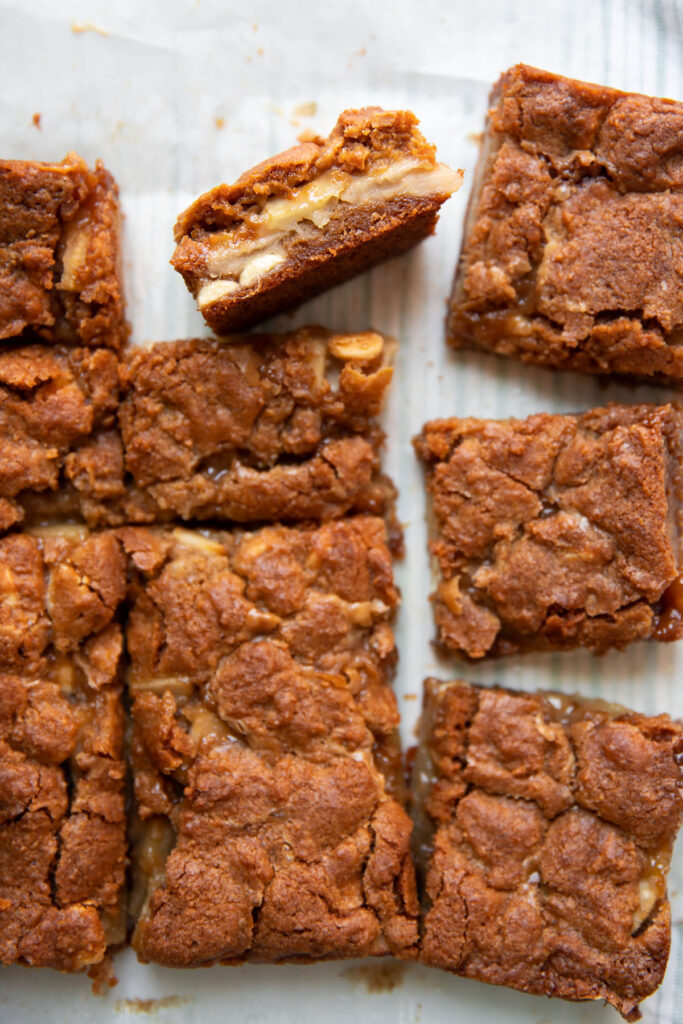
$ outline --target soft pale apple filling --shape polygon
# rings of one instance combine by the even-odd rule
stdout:
[[[289,198],[271,198],[248,219],[249,234],[227,231],[213,235],[206,261],[206,275],[201,281],[196,296],[199,307],[204,308],[242,289],[249,288],[286,261],[288,245],[293,241],[315,235],[328,224],[341,204],[361,206],[372,205],[401,196],[420,197],[436,195],[449,196],[461,186],[462,174],[442,164],[426,167],[416,160],[407,159],[392,163],[369,173],[353,175],[339,169],[330,169],[299,189]]]
[[[175,832],[168,818],[159,816],[142,821],[138,819],[134,822],[132,830],[133,889],[129,902],[129,911],[132,918],[138,921],[146,915],[150,897],[165,881],[166,862],[175,844]]]
[[[658,851],[650,857],[650,864],[639,881],[638,890],[638,902],[633,914],[632,933],[636,933],[641,926],[651,915],[659,901],[666,897],[666,874],[668,870],[669,858],[669,851]]]

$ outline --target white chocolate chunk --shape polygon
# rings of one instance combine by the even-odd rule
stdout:
[[[212,304],[229,295],[239,290],[240,286],[237,281],[229,280],[211,280],[201,286],[196,297],[197,303],[200,309]]]
[[[297,190],[291,198],[282,198],[272,199],[267,202],[258,218],[261,231],[289,231],[301,221],[307,219],[315,221],[315,215],[320,213],[331,202],[340,198],[345,191],[350,177],[347,173],[336,170],[328,170],[309,183]]]
[[[663,895],[665,889],[662,875],[656,872],[644,876],[639,882],[638,891],[638,905],[635,910],[633,919],[632,932],[635,933],[650,915],[657,902]]]
[[[213,540],[201,534],[179,528],[172,530],[172,536],[175,543],[184,547],[189,548],[210,557],[215,556],[225,556],[225,547],[222,543]]]
[[[336,335],[329,341],[329,352],[336,358],[343,360],[352,360],[369,361],[378,357],[383,352],[384,340],[380,334],[371,331],[367,331],[356,334]]]
[[[35,537],[45,539],[57,539],[77,543],[81,543],[86,540],[90,533],[89,529],[85,526],[74,524],[57,524],[53,525],[45,525],[27,528],[25,532]]]
[[[90,233],[87,227],[73,222],[66,227],[64,234],[66,240],[62,256],[62,273],[59,285],[61,289],[68,291],[77,291],[81,288],[80,280],[81,274],[87,264]]]
[[[256,256],[249,260],[242,271],[239,278],[239,285],[241,288],[248,287],[276,267],[285,262],[285,257],[275,253],[264,253]]]
[[[160,676],[138,681],[131,679],[129,681],[129,686],[132,692],[149,692],[162,695],[166,692],[170,692],[175,697],[179,698],[192,696],[194,689],[193,684],[188,680],[180,677],[164,676]]]
[[[195,708],[191,714],[186,708],[185,715],[191,722],[189,734],[191,739],[197,747],[204,737],[225,738],[230,734],[228,726],[213,712],[205,708]]]

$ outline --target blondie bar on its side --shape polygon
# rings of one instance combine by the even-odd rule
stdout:
[[[120,531],[135,569],[127,642],[131,661],[129,681],[133,727],[132,752],[137,815],[134,850],[133,945],[141,959],[169,966],[197,966],[214,962],[307,960],[391,953],[414,957],[417,942],[416,901],[410,846],[411,824],[403,809],[397,706],[389,683],[396,657],[390,620],[397,602],[383,521],[368,517],[354,517],[315,528],[268,527],[254,532],[208,533],[130,528]]]
[[[179,218],[175,228],[176,249],[171,263],[183,276],[207,323],[219,334],[240,329],[262,321],[411,247],[433,232],[440,206],[461,184],[462,174],[436,162],[434,149],[417,130],[417,120],[411,112],[367,108],[342,112],[329,138],[306,142],[268,160],[243,175],[232,185],[220,185],[196,200]]]
[[[577,415],[537,414],[522,420],[447,419],[429,422],[414,443],[424,466],[433,509],[432,550],[441,578],[433,598],[438,640],[449,651],[472,658],[531,650],[563,650],[583,645],[597,653],[641,639],[674,640],[683,635],[683,591],[681,587],[681,413],[674,405],[611,405]]]
[[[520,64],[506,72],[495,86],[466,223],[463,247],[453,289],[448,326],[449,343],[457,348],[478,348],[548,366],[601,374],[618,373],[677,385],[683,377],[683,103],[622,92],[561,77]]]
[[[120,263],[120,215],[116,183],[100,162],[91,170],[77,154],[71,153],[60,163],[51,164],[25,161],[0,161],[0,343],[37,333],[44,341],[119,349],[129,335],[124,316]]]
[[[683,729],[665,715],[649,717],[603,702],[549,693],[527,693],[426,680],[421,747],[412,782],[426,812],[418,838],[426,879],[427,902],[420,956],[423,962],[478,980],[572,1000],[606,999],[629,1021],[639,1020],[638,1003],[656,990],[663,978],[670,947],[670,911],[665,881],[673,844],[683,814],[682,783]]]
[[[0,539],[0,963],[51,967],[70,972],[102,963],[108,948],[124,942],[126,934],[125,882],[126,850],[123,744],[124,718],[118,669],[122,648],[122,631],[114,618],[125,594],[126,566],[123,548],[111,533],[89,534],[86,528],[65,526],[29,534],[15,533]]]

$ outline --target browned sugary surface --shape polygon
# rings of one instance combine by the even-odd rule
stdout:
[[[396,732],[398,713],[390,682],[396,655],[390,621],[398,600],[382,520],[354,517],[313,529],[272,526],[255,532],[205,533],[130,528],[119,531],[137,575],[127,633],[133,725],[132,753],[137,814],[134,948],[142,959],[170,966],[197,966],[217,961],[317,959],[387,953],[412,957],[417,939],[415,886],[410,852],[410,821],[392,793],[400,790],[400,761]]]
[[[382,514],[391,509],[395,491],[380,471],[379,450],[383,436],[376,422],[394,371],[387,365],[391,340],[373,332],[341,336],[314,326],[283,335],[258,335],[229,346],[202,340],[158,344],[149,350],[130,353],[125,362],[125,396],[119,412],[126,468],[141,503],[138,509],[125,508],[128,521],[152,521],[166,518],[234,520],[238,522],[335,518],[352,509]]]
[[[536,649],[567,649],[583,645],[597,653],[641,639],[675,640],[683,634],[680,535],[682,413],[673,405],[611,405],[578,415],[537,414],[521,420],[450,419],[429,422],[415,441],[416,451],[425,464],[427,484],[432,500],[434,527],[431,545],[441,576],[433,601],[439,642],[449,651],[473,658]]]
[[[51,500],[59,500],[56,493],[73,479],[76,468],[93,445],[116,444],[115,426],[119,394],[118,362],[114,353],[101,349],[69,348],[40,345],[28,345],[0,351],[0,528],[4,529],[24,519],[26,502],[34,492],[48,492]],[[87,488],[95,496],[102,496],[103,482],[101,478],[107,471],[103,465],[101,473],[89,476]]]
[[[426,757],[413,785],[426,791],[426,807],[431,835],[425,839],[427,906],[420,956],[424,962],[479,980],[566,999],[606,999],[628,1020],[638,1020],[638,1002],[658,988],[664,974],[670,946],[670,912],[665,879],[673,843],[683,812],[680,765],[683,754],[683,729],[665,715],[650,718],[613,705],[554,694],[528,694],[427,680],[422,726]]]
[[[34,535],[16,533],[0,539],[0,963],[52,967],[69,972],[102,962],[108,947],[125,939],[124,877],[126,858],[126,829],[123,798],[125,767],[122,758],[124,719],[117,673],[123,638],[115,616],[125,593],[125,554],[113,534],[90,534],[83,528],[63,528]]]
[[[417,129],[418,120],[411,111],[387,111],[377,107],[343,111],[328,139],[319,138],[300,144],[264,161],[245,173],[232,185],[221,184],[198,198],[178,219],[174,229],[177,243],[188,235],[201,237],[200,232],[232,225],[246,218],[256,202],[268,197],[289,198],[295,189],[310,182],[327,170],[339,168],[351,174],[367,171],[377,161],[385,161],[408,156],[434,162],[436,149],[428,143]]]
[[[394,518],[395,488],[381,472],[380,453],[383,437],[377,422],[391,379],[392,340],[373,331],[339,335],[315,326],[282,335],[252,335],[226,347],[209,340],[177,341],[128,352],[121,362],[110,351],[33,345],[0,351],[0,530],[20,522],[29,525],[68,520],[85,521],[92,527],[197,519],[242,522],[336,518],[351,510],[386,516],[400,550],[400,529]]]
[[[207,276],[211,254],[229,238],[231,232],[249,232],[249,219],[270,198],[293,199],[295,191],[332,169],[360,177],[378,166],[413,158],[426,167],[436,167],[435,147],[427,142],[417,128],[418,121],[411,111],[387,111],[374,107],[342,112],[329,138],[305,142],[271,158],[245,173],[232,185],[221,184],[200,197],[179,217],[175,227],[176,248],[172,261],[195,298]],[[303,237],[285,238],[286,260],[281,266],[239,291],[201,307],[207,323],[218,333],[244,329],[301,302],[409,248],[433,232],[440,207],[451,192],[426,196],[404,195],[362,203],[341,203],[323,229],[307,231]]]
[[[518,64],[503,75],[493,91],[487,128],[466,226],[466,237],[453,291],[448,328],[452,346],[481,348],[540,364],[589,372],[626,374],[678,383],[683,375],[683,104],[584,84]]]
[[[17,161],[0,161],[0,339],[13,339],[34,332],[50,342],[119,348],[127,338],[120,270],[120,216],[116,183],[99,161],[93,171],[73,152],[58,164]]]

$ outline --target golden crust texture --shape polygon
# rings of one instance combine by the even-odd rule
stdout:
[[[683,104],[586,84],[520,65],[503,74],[495,89],[467,221],[463,249],[453,288],[448,326],[449,341],[455,348],[479,348],[542,365],[594,373],[628,375],[677,385],[683,377],[683,249],[680,237],[683,217]]]
[[[99,161],[91,171],[77,154],[71,153],[59,164],[0,160],[0,340],[7,341],[36,334],[48,342],[120,349],[127,339],[121,278],[120,219],[117,187],[111,175]]]
[[[0,540],[0,884],[0,963],[51,967],[70,972],[101,963],[108,948],[125,940],[126,821],[124,812],[123,711],[118,669],[123,637],[115,616],[125,594],[125,557],[120,543],[110,534],[90,534],[83,528],[64,527],[37,535],[13,534]]]
[[[389,684],[396,656],[390,622],[397,601],[383,521],[367,517],[353,517],[316,528],[269,527],[253,532],[217,533],[158,532],[136,527],[120,531],[137,574],[128,631],[133,729],[132,752],[137,814],[135,928],[133,944],[141,958],[170,966],[194,966],[214,962],[300,960],[380,954],[414,955],[417,936],[415,887],[410,851],[410,822],[395,795],[401,793],[400,755],[396,737],[398,710]]]
[[[523,693],[427,680],[422,724],[424,756],[413,781],[424,797],[428,824],[425,845],[427,905],[420,956],[423,961],[481,981],[573,1000],[606,999],[628,1020],[639,1020],[638,1003],[657,988],[663,977],[670,946],[670,913],[665,877],[683,810],[680,761],[683,750],[683,730],[665,715],[651,718],[613,705],[550,693]]]

